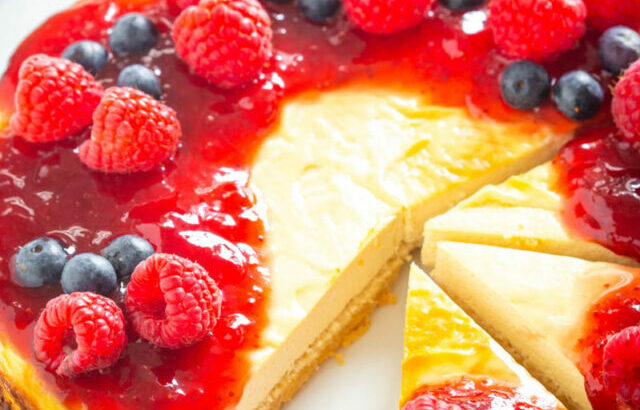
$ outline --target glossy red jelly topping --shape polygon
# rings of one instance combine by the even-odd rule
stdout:
[[[585,387],[594,409],[601,410],[613,410],[625,407],[620,405],[615,392],[609,391],[605,386],[603,378],[603,351],[609,338],[623,329],[640,324],[640,271],[628,269],[630,279],[615,283],[605,284],[602,290],[603,294],[592,306],[587,313],[583,335],[579,340],[576,349],[579,354],[578,366],[585,377]],[[640,380],[640,374],[627,375],[629,378],[636,377]]]
[[[479,379],[463,377],[449,381],[443,385],[421,389],[416,393],[414,398],[404,406],[402,410],[427,410],[432,409],[465,410],[508,409],[521,410],[544,410],[559,409],[558,404],[548,399],[545,400],[535,396],[524,388],[499,382],[486,378]]]
[[[107,175],[86,170],[73,152],[88,135],[88,130],[60,143],[34,145],[10,136],[0,142],[0,336],[16,346],[58,396],[68,404],[82,403],[91,408],[139,408],[172,409],[226,408],[237,402],[249,377],[247,351],[258,346],[260,333],[266,324],[265,309],[269,294],[269,279],[264,246],[264,214],[248,186],[252,156],[277,120],[281,102],[302,91],[335,87],[354,81],[409,87],[429,95],[436,103],[467,107],[473,116],[533,124],[552,123],[565,132],[573,127],[548,103],[533,113],[518,113],[501,103],[497,76],[508,62],[496,54],[489,31],[483,25],[486,15],[483,11],[454,15],[440,8],[419,27],[391,36],[368,35],[353,29],[342,15],[324,26],[306,21],[293,5],[268,5],[274,27],[275,56],[258,80],[233,90],[220,90],[193,75],[175,55],[169,33],[175,14],[163,1],[88,0],[49,19],[19,46],[0,82],[0,123],[11,114],[19,64],[28,56],[39,52],[56,55],[75,40],[92,39],[107,45],[108,30],[120,14],[133,9],[145,13],[159,26],[160,43],[147,54],[112,58],[97,78],[105,87],[113,85],[120,70],[131,63],[141,63],[155,70],[163,83],[166,103],[177,111],[183,130],[183,142],[175,157],[153,172],[128,175]],[[190,348],[174,351],[153,348],[130,331],[130,342],[122,358],[113,367],[69,380],[55,377],[34,360],[31,344],[34,322],[47,301],[62,291],[56,286],[40,289],[23,289],[10,282],[11,258],[20,246],[36,237],[51,236],[60,239],[72,253],[100,251],[113,237],[132,233],[144,236],[159,250],[199,261],[214,277],[224,292],[223,314],[214,336]],[[587,39],[564,59],[547,67],[554,76],[578,65],[593,71],[597,68],[592,38]],[[112,296],[120,301],[121,292]]]
[[[565,196],[563,211],[564,223],[581,236],[602,244],[616,253],[640,260],[640,151],[622,140],[614,126],[606,126],[588,130],[566,146],[554,161],[559,177],[559,185]]]

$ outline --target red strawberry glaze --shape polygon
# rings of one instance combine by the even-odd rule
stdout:
[[[616,394],[607,390],[603,378],[603,351],[610,337],[622,330],[640,324],[640,269],[626,269],[614,275],[619,279],[614,283],[607,283],[603,285],[602,294],[586,314],[585,324],[576,347],[578,355],[578,366],[581,372],[585,377],[585,387],[594,409],[601,410],[614,410],[627,407],[621,406],[616,398]],[[627,375],[626,379],[630,382],[639,375],[635,373]]]
[[[35,145],[18,138],[6,138],[0,144],[0,259],[0,335],[18,348],[57,395],[69,405],[83,403],[90,408],[140,408],[171,409],[227,408],[238,401],[248,377],[247,351],[256,347],[267,320],[264,313],[269,294],[268,256],[263,248],[264,220],[260,205],[247,187],[253,153],[276,122],[281,102],[304,90],[333,88],[353,81],[410,86],[430,96],[436,103],[467,107],[471,115],[522,124],[534,130],[542,123],[552,124],[562,133],[574,128],[548,103],[535,113],[518,113],[501,103],[497,76],[508,62],[497,55],[489,31],[482,25],[483,12],[455,16],[439,7],[426,22],[413,29],[390,36],[367,35],[351,27],[343,15],[326,25],[309,24],[292,5],[268,5],[274,28],[275,57],[256,82],[233,90],[222,90],[189,73],[187,66],[175,56],[170,37],[170,25],[176,14],[161,1],[88,0],[49,19],[19,46],[0,82],[0,122],[12,112],[18,66],[28,56],[37,52],[58,55],[71,42],[86,38],[106,44],[108,30],[118,16],[133,8],[146,14],[155,21],[161,34],[157,47],[143,56],[113,57],[97,78],[105,88],[113,84],[121,67],[140,62],[159,72],[167,104],[175,109],[183,129],[183,142],[176,156],[156,171],[129,175],[107,175],[87,170],[73,152],[88,135],[88,130],[60,143]],[[195,260],[211,272],[224,293],[222,316],[212,338],[177,352],[153,348],[129,331],[130,342],[121,360],[108,370],[68,380],[55,377],[33,358],[31,345],[34,322],[48,300],[60,293],[60,288],[22,289],[9,281],[11,257],[22,244],[45,234],[60,239],[74,252],[99,252],[115,235],[138,233],[153,243],[157,250]],[[593,72],[599,71],[592,34],[579,47],[548,67],[553,77],[578,66]],[[121,302],[121,292],[113,296]]]
[[[454,379],[438,386],[429,386],[418,390],[410,401],[404,405],[403,410],[424,410],[437,409],[460,410],[481,410],[498,408],[524,410],[547,410],[560,409],[557,403],[538,398],[526,388],[498,382],[487,378],[470,378],[465,377],[458,379]]]
[[[640,150],[632,147],[620,136],[618,130],[610,123],[601,127],[590,129],[565,146],[554,162],[558,175],[559,188],[564,193],[563,220],[565,225],[582,237],[600,243],[618,254],[627,256],[640,260],[640,188],[638,184],[640,173]]]

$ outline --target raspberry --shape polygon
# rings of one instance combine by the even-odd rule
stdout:
[[[36,358],[57,374],[66,377],[71,377],[89,371],[107,368],[119,358],[127,343],[124,319],[121,309],[111,299],[88,292],[82,292],[62,295],[50,300],[36,323],[34,337],[34,347]],[[77,345],[72,351],[68,353],[69,345]],[[75,341],[70,343],[69,337],[73,337]]]
[[[492,0],[490,4],[490,12],[488,24],[492,31],[494,39],[500,52],[510,58],[526,59],[540,61],[553,57],[562,52],[571,49],[584,34],[586,30],[586,25],[585,21],[587,13],[583,0]]]
[[[640,408],[640,326],[631,326],[617,333],[609,338],[604,348],[603,355],[604,360],[603,365],[603,379],[605,387],[612,395],[633,408]]]
[[[176,150],[181,137],[181,127],[174,110],[141,91],[126,87],[112,87],[107,90],[94,113],[91,138],[80,146],[78,154],[82,162],[90,168],[108,173],[124,173],[150,170],[169,158]]]
[[[206,79],[211,83],[224,88],[232,88],[256,78],[272,54],[272,34],[270,16],[257,0],[203,0],[196,6],[189,7],[182,11],[174,23],[172,35],[178,56],[187,63],[194,73]]]
[[[347,13],[351,21],[363,30],[368,32],[375,33],[384,34],[396,32],[419,24],[424,18],[429,9],[435,4],[435,0],[344,0],[344,5]]]
[[[588,11],[588,23],[593,26],[601,30],[604,30],[613,26],[620,25],[625,25],[638,29],[640,26],[640,3],[636,0],[584,0]]]
[[[217,285],[205,269],[198,264],[177,256],[159,253],[153,255],[137,266],[127,287],[125,302],[127,312],[134,327],[141,337],[160,347],[175,349],[191,345],[205,337],[213,330],[221,315],[222,294]]]
[[[16,113],[12,116],[10,123],[12,132],[31,142],[44,142],[61,140],[70,136],[91,124],[91,116],[99,102],[103,89],[87,71],[80,65],[65,59],[52,57],[42,54],[37,54],[28,58],[21,64],[15,98]]]
[[[631,65],[614,89],[612,103],[612,113],[616,124],[626,138],[631,142],[640,142],[640,60]]]

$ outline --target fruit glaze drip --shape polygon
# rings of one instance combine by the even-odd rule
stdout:
[[[404,405],[403,410],[448,409],[463,410],[508,409],[549,410],[557,410],[561,409],[554,401],[541,399],[532,394],[525,389],[487,379],[480,379],[463,377],[446,383],[442,385],[424,389],[417,393],[414,398]]]
[[[487,22],[487,6],[467,12],[455,12],[429,1],[415,1],[433,7],[422,23],[392,35],[368,34],[354,26],[340,10],[321,24],[306,19],[294,5],[265,2],[273,28],[273,53],[257,78],[235,88],[220,89],[194,73],[177,55],[171,32],[182,1],[86,0],[48,20],[18,47],[0,84],[0,127],[6,126],[13,111],[20,64],[38,52],[57,57],[73,42],[90,39],[108,48],[110,30],[121,15],[134,11],[146,15],[159,30],[156,46],[144,53],[110,56],[95,78],[105,89],[114,85],[125,67],[138,63],[151,69],[161,80],[162,90],[152,86],[149,94],[162,94],[162,101],[175,110],[182,128],[182,142],[175,155],[152,171],[124,174],[93,172],[79,160],[78,147],[89,137],[90,127],[63,141],[33,144],[8,132],[0,147],[0,196],[3,200],[0,221],[0,236],[0,333],[28,359],[57,395],[69,405],[82,403],[91,408],[227,408],[238,402],[248,377],[247,351],[258,346],[260,332],[267,320],[264,313],[269,294],[268,256],[263,247],[265,214],[249,186],[251,157],[276,123],[282,102],[301,91],[333,88],[356,81],[412,87],[438,104],[467,107],[471,116],[517,122],[534,130],[542,124],[551,124],[561,133],[575,128],[546,98],[551,80],[577,67],[592,73],[599,70],[595,44],[598,34],[589,32],[559,59],[543,64],[550,77],[536,87],[535,99],[514,91],[510,94],[510,106],[538,106],[531,112],[516,111],[502,101],[499,74],[517,57],[499,52]],[[115,237],[134,233],[150,242],[157,252],[172,254],[197,262],[209,272],[223,293],[222,312],[212,336],[180,350],[165,350],[148,345],[127,325],[128,344],[120,359],[108,368],[69,378],[56,376],[35,359],[32,345],[35,322],[49,300],[62,293],[58,284],[29,289],[14,285],[13,259],[20,247],[37,237],[49,236],[63,243],[68,253],[99,252]],[[122,307],[124,284],[110,296]],[[320,11],[307,8],[307,18],[322,19]],[[353,13],[355,0],[345,1],[346,11]],[[527,68],[515,70],[513,79],[517,79]],[[574,13],[584,19],[586,13],[581,8]],[[558,50],[567,50],[567,44],[556,44]],[[375,17],[359,24],[366,28]]]
[[[579,339],[576,349],[579,359],[578,363],[580,370],[585,377],[585,387],[594,409],[611,410],[622,408],[638,408],[640,404],[640,377],[638,370],[640,363],[637,352],[640,347],[640,278],[640,272],[636,269],[628,269],[615,273],[616,280],[605,284],[602,290],[602,296],[594,303],[586,314],[585,324],[582,331],[583,337]]]

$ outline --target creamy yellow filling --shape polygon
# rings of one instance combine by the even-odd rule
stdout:
[[[493,350],[489,336],[481,329],[418,268],[412,265],[410,276],[406,310],[404,348],[404,359],[402,365],[402,381],[401,404],[407,401],[420,387],[437,384],[462,376],[483,376],[506,382],[519,383],[518,377]]]
[[[565,224],[562,217],[563,197],[557,188],[555,172],[551,163],[547,163],[524,174],[512,177],[505,182],[499,185],[485,187],[450,211],[427,222],[425,226],[425,239],[422,254],[423,262],[429,266],[434,266],[436,251],[436,244],[441,241],[451,241],[492,245],[584,258],[589,260],[613,262],[632,265],[637,264],[629,258],[619,256],[604,247],[573,233]]]

